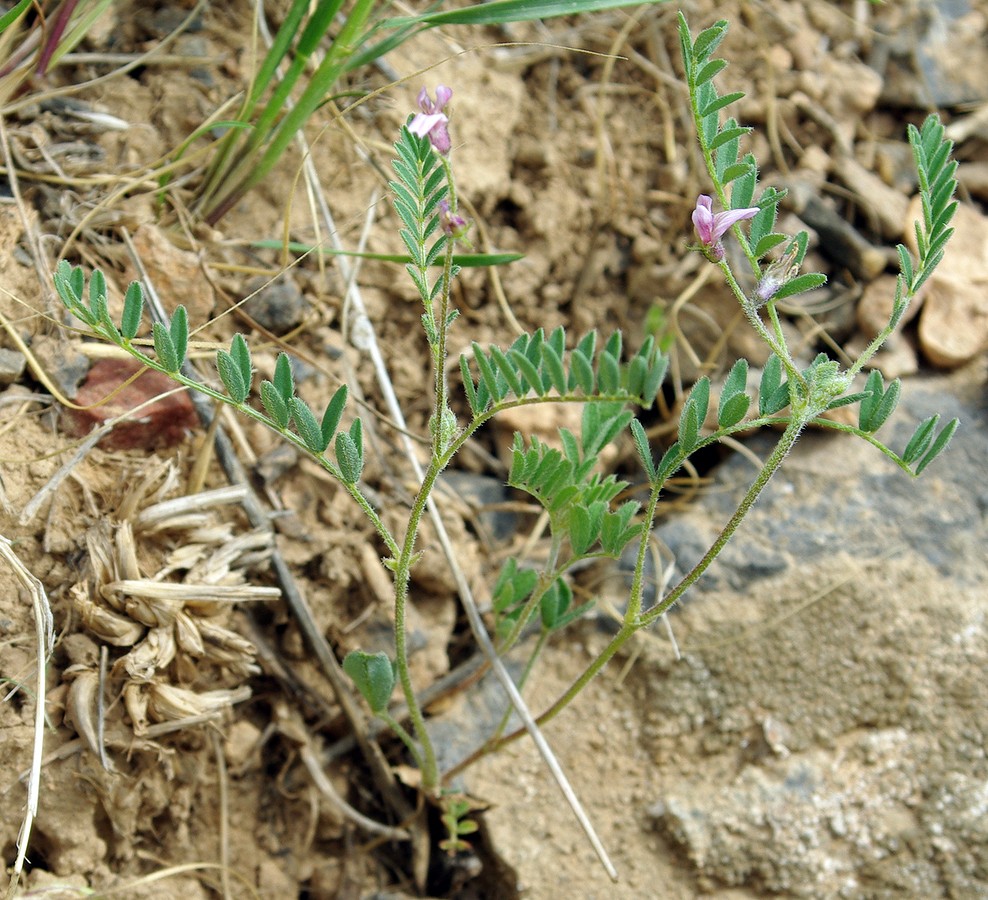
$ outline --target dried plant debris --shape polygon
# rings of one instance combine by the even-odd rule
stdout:
[[[105,696],[122,698],[123,704],[110,702],[107,716],[128,716],[134,737],[146,736],[150,724],[217,712],[251,696],[245,681],[258,671],[253,644],[230,627],[234,603],[279,598],[278,588],[248,584],[247,571],[265,565],[273,548],[271,533],[257,530],[237,534],[237,521],[223,510],[239,500],[238,490],[226,488],[173,498],[177,481],[172,463],[156,464],[122,497],[115,516],[94,524],[84,536],[88,560],[86,577],[69,588],[70,601],[86,633],[111,648]],[[96,724],[99,689],[96,667],[78,662],[65,671],[68,686],[66,718],[91,749],[98,753]]]

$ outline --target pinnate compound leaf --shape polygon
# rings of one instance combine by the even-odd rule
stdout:
[[[381,652],[370,654],[363,651],[353,651],[346,656],[341,666],[353,681],[373,712],[378,714],[386,710],[396,682],[394,667],[385,653]]]

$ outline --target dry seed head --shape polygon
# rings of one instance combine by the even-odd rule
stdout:
[[[140,683],[130,682],[125,685],[123,693],[125,707],[130,718],[135,736],[140,737],[146,735],[149,722],[148,715],[148,697]]]
[[[116,576],[121,579],[137,579],[142,577],[138,563],[133,533],[130,523],[124,522],[118,525],[115,536],[116,562]]]
[[[204,647],[200,630],[195,621],[185,611],[180,611],[176,617],[175,626],[177,644],[183,653],[196,657],[201,657],[204,653]]]
[[[124,606],[127,613],[134,619],[152,627],[161,627],[174,625],[177,614],[181,611],[182,605],[181,600],[175,598],[134,595],[128,592],[120,592],[124,599]],[[115,585],[123,584],[126,582],[116,582],[106,587],[102,593],[114,589]]]
[[[252,695],[250,689],[245,686],[232,690],[219,690],[200,693],[157,682],[147,686],[149,714],[157,721],[167,721],[215,712],[247,699]]]
[[[97,735],[96,718],[97,697],[99,686],[99,679],[97,673],[82,667],[72,666],[63,673],[64,677],[73,676],[66,699],[65,718],[83,740],[90,751],[99,756],[99,743]]]
[[[93,635],[114,646],[131,646],[143,636],[145,629],[144,625],[94,602],[89,597],[85,586],[77,583],[70,587],[70,598],[73,606],[78,613],[83,624]]]

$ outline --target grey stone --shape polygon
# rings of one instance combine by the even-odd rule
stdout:
[[[243,303],[243,310],[262,327],[275,334],[284,334],[300,324],[308,308],[308,304],[296,283],[287,276],[282,276],[269,284],[265,278],[253,279],[246,287],[251,292],[256,292]]]
[[[878,558],[892,551],[920,553],[943,573],[972,584],[982,578],[984,512],[988,503],[988,411],[978,388],[972,386],[965,392],[943,390],[936,379],[907,381],[898,411],[877,437],[901,452],[920,421],[939,412],[942,425],[955,416],[962,422],[948,450],[915,480],[866,443],[837,432],[811,431],[803,435],[796,450],[766,488],[747,519],[701,581],[698,587],[741,590],[792,565],[817,560],[841,548],[863,557]],[[701,507],[660,525],[656,534],[673,550],[680,575],[690,571],[732,513],[756,473],[751,462],[736,454],[714,472],[714,482]],[[760,458],[767,456],[775,442],[771,435],[761,434],[748,443]],[[973,571],[966,563],[979,560]]]
[[[9,385],[19,380],[23,374],[26,366],[26,358],[21,352],[5,348],[0,348],[0,384]]]

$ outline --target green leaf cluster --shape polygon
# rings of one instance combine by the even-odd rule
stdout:
[[[629,485],[612,474],[603,477],[594,471],[602,449],[622,432],[632,419],[632,414],[617,403],[589,404],[584,408],[580,440],[564,427],[559,430],[562,450],[556,449],[533,437],[527,446],[522,436],[516,432],[512,449],[512,464],[507,483],[535,497],[548,513],[552,532],[559,537],[567,535],[574,557],[582,557],[593,552],[616,558],[628,543],[640,534],[640,525],[631,523],[640,508],[635,501],[627,501],[612,511],[611,504]]]
[[[181,372],[186,359],[189,339],[188,315],[184,306],[177,307],[167,328],[158,321],[151,323],[155,358],[146,355],[133,343],[143,315],[144,299],[140,283],[132,282],[126,293],[120,328],[113,322],[108,313],[105,276],[97,269],[92,273],[87,293],[84,271],[62,260],[53,275],[56,292],[68,309],[100,336],[123,348],[143,364],[172,376],[188,386],[206,389],[185,379]],[[305,449],[317,457],[325,452],[335,436],[336,473],[348,485],[356,484],[362,473],[364,459],[361,421],[356,417],[348,430],[337,433],[347,398],[347,387],[343,384],[337,389],[320,418],[297,396],[289,357],[282,352],[276,361],[274,377],[261,383],[260,398],[265,414],[250,410],[254,417],[283,434],[293,428]],[[244,337],[238,334],[233,337],[229,348],[216,351],[216,369],[231,404],[246,411],[254,376],[250,349]],[[205,391],[218,399],[225,399],[221,394]]]
[[[681,51],[697,135],[718,197],[727,209],[758,207],[759,212],[749,221],[746,237],[738,226],[735,231],[756,276],[763,276],[761,263],[772,250],[790,239],[794,250],[786,265],[792,274],[765,299],[781,299],[805,292],[825,282],[826,278],[820,273],[795,274],[805,255],[808,237],[803,231],[793,239],[775,230],[779,204],[786,193],[770,186],[758,193],[758,165],[752,153],[740,155],[740,139],[751,130],[731,116],[720,122],[721,113],[746,95],[740,91],[718,95],[713,79],[727,67],[727,61],[711,56],[727,35],[728,22],[721,19],[692,39],[685,17],[679,13],[678,24]],[[730,189],[729,202],[727,196],[728,185]]]
[[[493,345],[486,351],[476,342],[472,343],[473,359],[478,371],[478,377],[475,383],[466,354],[459,358],[464,387],[471,410],[478,417],[509,398],[523,399],[531,394],[543,399],[553,392],[563,397],[598,397],[635,403],[647,408],[653,403],[668,367],[668,360],[659,350],[653,338],[649,336],[639,351],[626,363],[621,363],[622,343],[620,332],[613,334],[600,350],[596,350],[597,332],[588,333],[570,352],[565,351],[566,337],[563,327],[557,327],[547,338],[541,328],[531,335],[520,335],[506,352]]]
[[[939,414],[926,419],[917,426],[901,455],[901,461],[913,469],[913,474],[918,475],[938,456],[944,451],[959,426],[959,419],[951,419],[938,433]],[[879,370],[873,370],[869,375],[863,393],[850,399],[860,399],[858,427],[864,434],[874,434],[886,423],[896,408],[900,396],[901,386],[899,379],[894,380],[885,388]]]
[[[428,284],[425,270],[436,262],[446,247],[449,238],[441,231],[430,247],[429,240],[436,233],[439,223],[438,205],[449,193],[445,170],[427,138],[419,138],[404,127],[395,145],[396,157],[391,163],[398,179],[390,181],[395,209],[403,225],[399,232],[412,260],[405,266],[424,302],[429,305],[441,287],[442,281],[438,279],[432,286]]]
[[[447,832],[447,837],[439,842],[439,848],[451,856],[458,853],[472,850],[469,842],[463,840],[463,836],[477,832],[479,828],[477,821],[466,818],[472,810],[472,805],[469,800],[458,796],[448,796],[443,798],[443,804],[444,810],[441,816],[441,820]]]
[[[922,222],[915,222],[915,234],[919,260],[915,261],[903,244],[896,245],[901,269],[890,326],[894,328],[902,318],[910,299],[918,291],[942,260],[946,245],[955,230],[950,225],[958,205],[954,197],[957,186],[956,174],[958,163],[951,158],[953,142],[946,138],[944,127],[936,116],[931,113],[919,129],[912,125],[908,127],[908,137],[917,170],[922,208]]]
[[[535,570],[518,566],[515,558],[509,558],[504,564],[493,589],[492,600],[496,637],[501,644],[518,628],[519,619],[527,612],[539,612],[543,633],[548,634],[561,630],[592,609],[594,605],[592,601],[576,607],[572,606],[573,594],[572,589],[561,576],[554,578],[537,599],[537,607],[528,602],[539,584],[539,577]]]
[[[883,426],[894,411],[897,405],[901,390],[901,383],[899,379],[894,379],[885,389],[881,373],[876,369],[869,374],[863,394],[860,398],[859,413],[859,428],[866,433],[875,433]]]
[[[902,461],[913,468],[914,474],[918,476],[935,459],[945,450],[960,424],[957,418],[952,419],[937,433],[940,415],[934,415],[924,420],[917,428],[907,444],[902,454]]]
[[[492,591],[492,608],[495,626],[495,634],[499,642],[503,641],[512,631],[538,582],[538,574],[534,569],[519,567],[516,560],[512,557],[504,563]]]
[[[73,267],[67,260],[60,260],[53,275],[54,286],[57,294],[68,310],[97,334],[119,345],[128,346],[138,331],[143,311],[143,294],[138,282],[131,283],[126,293],[121,326],[117,327],[110,316],[108,308],[106,279],[102,272],[96,269],[91,275],[87,293],[83,267]],[[183,351],[179,366],[184,358],[184,345],[180,345]]]

